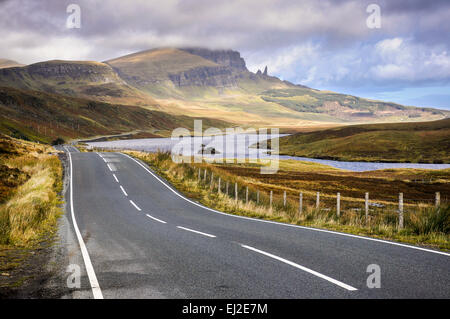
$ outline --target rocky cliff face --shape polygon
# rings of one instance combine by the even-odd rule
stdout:
[[[192,69],[175,74],[169,74],[169,79],[173,82],[175,86],[179,87],[192,86],[202,86],[225,87],[232,87],[237,85],[236,78],[232,71],[229,67],[200,67]]]
[[[92,82],[100,84],[115,82],[123,82],[109,65],[95,62],[79,62],[81,63],[62,61],[51,61],[49,62],[36,63],[24,68],[32,77],[41,77],[46,79],[63,80],[71,79],[72,80],[86,82]]]
[[[231,68],[235,71],[249,71],[246,67],[245,60],[241,57],[239,52],[231,50],[212,50],[201,48],[185,48],[180,50],[182,50],[192,54],[200,56],[206,59],[214,62],[220,65]]]

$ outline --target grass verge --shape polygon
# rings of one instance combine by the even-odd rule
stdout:
[[[42,242],[51,238],[55,231],[58,217],[62,214],[60,193],[62,189],[62,166],[57,156],[52,153],[53,149],[50,146],[17,140],[9,137],[0,136],[0,142],[2,146],[0,154],[0,166],[3,172],[1,183],[2,187],[2,195],[0,203],[0,279],[9,277],[14,269],[20,266],[27,256],[27,252],[40,247]],[[10,182],[7,177],[12,174],[19,177],[15,183]],[[6,280],[9,288],[12,282]],[[2,284],[0,288],[6,285]]]

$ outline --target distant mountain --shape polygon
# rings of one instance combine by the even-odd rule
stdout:
[[[436,109],[408,107],[393,103],[370,100],[348,95],[325,91],[321,91],[284,81],[270,75],[270,65],[262,72],[250,72],[239,52],[231,50],[212,50],[201,48],[160,48],[135,53],[103,62],[75,61],[47,61],[26,66],[0,69],[0,86],[42,91],[127,105],[136,105],[151,109],[156,109],[173,114],[183,114],[195,117],[209,117],[223,120],[241,125],[272,126],[292,128],[320,123],[351,123],[421,121],[437,120],[448,117],[450,112]]]
[[[19,67],[24,66],[24,65],[12,60],[4,59],[0,58],[0,69],[14,67]]]
[[[100,62],[88,61],[71,61],[53,60],[51,61],[41,62],[22,67],[17,67],[0,69],[0,86],[31,90],[36,90],[79,97],[92,98],[97,100],[120,103],[128,102],[135,103],[145,101],[149,104],[157,104],[150,97],[129,85],[122,79],[118,75],[109,65]]]
[[[263,89],[279,87],[286,88],[293,86],[276,78],[261,75],[257,76],[246,68],[245,62],[238,52],[230,50],[211,50],[199,48],[165,48],[163,49],[156,49],[140,52],[110,60],[104,62],[113,68],[126,82],[135,87],[160,97],[189,97],[201,94],[202,89],[215,89],[221,91],[225,89],[245,89],[247,81]]]

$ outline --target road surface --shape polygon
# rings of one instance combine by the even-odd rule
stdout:
[[[416,247],[356,236],[239,217],[208,209],[182,196],[141,162],[120,153],[79,153],[75,147],[61,147],[69,156],[70,187],[66,197],[68,219],[76,234],[82,257],[81,296],[100,298],[450,298],[450,254]],[[380,288],[369,288],[366,281],[372,272],[367,272],[369,265],[378,265],[380,270]]]

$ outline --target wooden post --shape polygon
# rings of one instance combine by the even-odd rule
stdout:
[[[249,194],[248,189],[248,185],[246,188],[246,203],[248,203],[248,196]]]
[[[257,190],[257,204],[259,204],[259,196],[260,198],[259,190]]]
[[[218,182],[218,193],[221,194],[221,177],[219,177]]]
[[[284,191],[283,198],[283,204],[285,208],[286,206],[286,191]]]
[[[207,172],[206,168],[204,171],[204,182],[206,182]]]
[[[270,201],[269,205],[270,207],[269,208],[271,212],[272,210],[272,206],[273,196],[273,192],[271,189],[270,194]]]
[[[317,192],[316,197],[316,209],[319,209],[320,203],[320,192]]]
[[[399,229],[402,229],[404,225],[403,207],[403,193],[399,193]]]
[[[303,194],[304,193],[300,192],[299,197],[299,214],[302,214],[303,206]]]
[[[369,205],[369,194],[367,191],[365,194],[365,216],[366,222],[368,221]]]
[[[211,174],[210,187],[212,189],[213,189],[213,185],[214,177],[213,171]]]
[[[440,205],[440,192],[436,192],[435,197],[435,205],[437,209]]]
[[[226,195],[228,196],[229,182],[228,180],[226,183]]]
[[[237,204],[238,198],[238,186],[236,182],[235,183],[235,200]]]
[[[202,180],[201,179],[201,170],[199,167],[198,176],[198,181]]]
[[[337,196],[337,204],[336,202],[337,208],[336,206],[337,217],[340,217],[340,194],[338,191]]]

